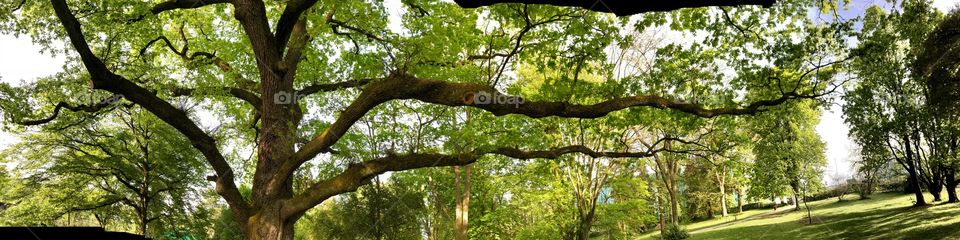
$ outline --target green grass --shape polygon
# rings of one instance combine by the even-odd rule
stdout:
[[[694,231],[700,229],[706,228],[730,222],[772,211],[768,209],[754,209],[752,210],[748,210],[741,213],[729,213],[727,218],[717,218],[691,223],[682,226],[688,231]],[[641,236],[641,239],[655,239],[654,236],[658,236],[659,232],[653,232]]]
[[[944,204],[937,202],[921,208],[912,208],[913,196],[895,193],[879,193],[866,200],[857,200],[856,196],[847,196],[843,202],[837,202],[836,197],[809,203],[815,223],[807,225],[805,209],[774,214],[738,222],[734,224],[691,235],[691,239],[960,239],[960,204]],[[714,220],[689,224],[684,226],[688,231],[692,231],[732,221],[732,216],[721,220]],[[758,214],[772,210],[749,210],[742,214]],[[654,239],[656,234],[643,236],[643,239]],[[928,194],[926,200],[931,201],[932,197]]]

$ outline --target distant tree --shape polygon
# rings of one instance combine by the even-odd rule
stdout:
[[[27,223],[33,221],[48,223],[73,213],[82,213],[93,215],[99,224],[118,227],[122,229],[124,225],[114,225],[109,222],[133,222],[138,233],[156,238],[172,235],[205,236],[205,230],[193,231],[191,223],[206,224],[206,219],[197,214],[206,214],[205,206],[198,205],[201,199],[196,189],[203,184],[203,162],[198,152],[190,150],[188,142],[173,129],[138,108],[116,110],[96,121],[106,124],[81,123],[66,130],[51,126],[43,132],[29,135],[23,141],[7,151],[7,155],[33,159],[28,163],[23,160],[17,168],[26,180],[17,192],[21,202],[4,214],[6,219]],[[51,209],[51,218],[37,218],[29,213],[39,209]],[[66,187],[66,194],[48,195],[48,191],[57,191]],[[44,157],[49,152],[59,153],[52,157]]]
[[[837,197],[838,201],[843,201],[843,197],[847,194],[850,187],[850,183],[849,180],[851,179],[839,172],[836,172],[831,175],[831,179],[834,184],[832,191],[834,192],[834,197]]]
[[[881,179],[883,173],[887,170],[890,157],[886,147],[880,146],[862,145],[864,146],[856,146],[851,150],[849,158],[853,161],[852,165],[854,172],[853,179],[853,186],[857,192],[860,199],[869,199],[869,195],[871,195],[876,187],[878,180]]]
[[[822,169],[826,164],[824,153],[825,145],[816,133],[814,128],[819,121],[819,115],[818,108],[811,102],[801,102],[793,107],[773,110],[764,115],[752,120],[752,130],[756,137],[753,151],[756,158],[751,176],[751,195],[766,196],[781,196],[786,190],[791,192],[796,210],[800,210],[800,201],[806,191],[819,188],[819,183],[822,176]]]

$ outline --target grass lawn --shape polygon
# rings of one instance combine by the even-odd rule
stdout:
[[[815,223],[807,225],[805,209],[758,217],[719,228],[691,235],[691,239],[960,239],[960,204],[950,204],[942,205],[938,202],[922,208],[911,208],[914,199],[912,194],[907,195],[896,193],[880,193],[867,200],[856,200],[858,197],[852,195],[845,197],[846,201],[840,202],[833,198],[809,203]],[[733,220],[732,216],[721,220],[714,220],[689,224],[683,227],[690,231]],[[754,210],[742,213],[754,215],[772,210]],[[653,239],[658,234],[645,235],[643,239]],[[932,196],[926,194],[928,203],[932,200]]]

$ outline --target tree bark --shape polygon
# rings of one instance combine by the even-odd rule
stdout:
[[[948,169],[945,174],[946,181],[945,181],[947,196],[948,194],[948,203],[955,203],[960,202],[957,195],[956,188],[960,182],[956,177],[956,172],[952,169]]]
[[[913,184],[908,184],[911,192],[915,194],[916,201],[914,206],[921,206],[926,205],[922,190],[920,186],[920,180],[917,171],[916,163],[912,152],[912,148],[910,142],[909,136],[904,136],[905,147],[906,149],[905,153],[906,157],[905,162],[906,162],[909,180]]]
[[[721,172],[722,173],[715,173],[718,181],[720,196],[719,200],[720,202],[721,212],[721,216],[723,217],[727,217],[728,215],[727,207],[725,199],[726,194],[725,193],[725,174]]]
[[[676,192],[672,189],[668,189],[669,195],[670,204],[670,208],[671,212],[670,217],[671,224],[675,225],[679,225],[679,218],[678,201]]]
[[[800,203],[800,201],[798,197],[799,189],[799,184],[798,182],[794,182],[790,184],[793,194],[793,202],[795,206],[795,207],[794,211],[798,211],[801,210]]]
[[[462,240],[467,238],[461,234],[461,230],[462,212],[462,199],[461,171],[460,166],[454,166],[453,169],[454,169],[455,201],[455,209],[454,236],[456,240]]]
[[[294,235],[294,223],[298,220],[299,216],[284,218],[281,214],[281,205],[279,199],[274,203],[266,206],[262,209],[248,218],[248,222],[245,227],[244,236],[246,240],[292,240]]]
[[[943,191],[944,177],[942,173],[944,169],[939,163],[935,165],[930,167],[931,175],[927,184],[927,188],[933,197],[933,201],[936,202],[942,201],[941,196],[941,192]]]
[[[462,225],[461,231],[464,238],[462,239],[468,239],[469,237],[468,233],[469,225],[469,212],[471,192],[471,183],[472,173],[471,175],[472,164],[470,164],[465,166],[466,170],[465,183],[465,190],[462,197],[463,203],[463,215],[462,213],[463,220],[461,221]]]
[[[592,227],[595,220],[595,204],[588,212],[580,221],[577,231],[577,240],[589,240]]]
[[[760,5],[764,7],[769,7],[774,4],[775,0],[720,0],[708,1],[704,0],[672,1],[655,2],[649,1],[605,1],[583,0],[454,0],[458,5],[464,8],[473,8],[501,3],[545,4],[557,6],[579,7],[598,12],[613,13],[619,16],[624,16],[647,12],[664,11],[670,11],[685,8],[691,8],[711,6],[729,6],[752,5]]]
[[[457,196],[455,198],[456,203],[455,230],[455,239],[460,240],[465,240],[469,238],[468,233],[468,218],[470,190],[471,165],[465,165],[463,171],[461,171],[459,166],[455,167],[455,183],[457,191],[456,192]],[[463,181],[461,186],[461,177]]]
[[[437,189],[434,181],[433,176],[434,171],[430,170],[428,178],[428,185],[430,190],[429,195],[431,198],[428,203],[432,205],[434,209],[432,213],[428,218],[428,225],[427,240],[437,240],[438,238],[437,234],[439,229],[437,226],[438,220],[441,213],[441,209],[443,209],[440,203]]]
[[[663,212],[664,212],[661,195],[659,191],[654,187],[655,183],[652,178],[647,178],[648,185],[648,190],[654,198],[656,209],[658,224],[658,230],[662,231],[664,226],[664,221]]]
[[[777,204],[776,198],[775,196],[771,196],[772,206],[773,204],[773,210],[776,211],[778,207],[778,202]]]
[[[956,178],[957,172],[957,168],[955,164],[953,164],[945,168],[945,183],[948,196],[948,203],[955,203],[960,202],[957,195],[956,189],[960,180]],[[955,135],[951,135],[951,138],[949,142],[949,153],[953,156],[957,156],[957,150],[958,140]]]
[[[744,196],[742,188],[739,188],[737,192],[737,201],[738,213],[742,213],[743,211],[742,206],[743,194]]]
[[[942,201],[941,197],[941,193],[943,190],[943,186],[940,181],[936,181],[929,184],[928,185],[928,192],[930,192],[933,197],[933,202],[937,202]]]

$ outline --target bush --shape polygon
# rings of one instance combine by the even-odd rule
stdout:
[[[661,231],[661,239],[668,240],[672,240],[685,239],[689,237],[689,235],[684,228],[683,230],[679,225],[675,225],[671,224],[666,226],[666,228]]]
[[[882,192],[894,192],[905,191],[905,190],[907,186],[906,181],[902,179],[892,179],[888,180],[882,181],[877,184],[878,189]]]

